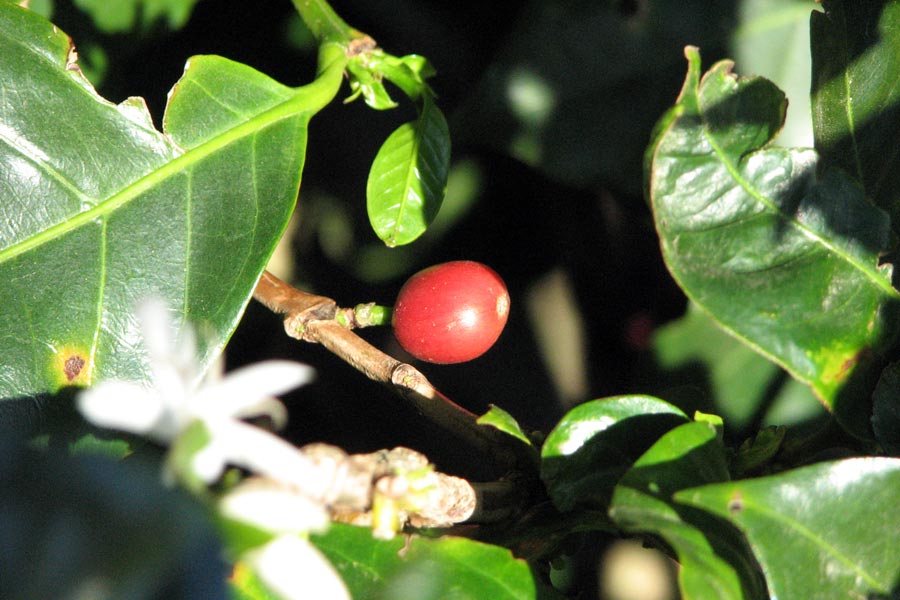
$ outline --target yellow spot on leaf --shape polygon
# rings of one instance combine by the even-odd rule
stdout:
[[[90,355],[86,349],[67,345],[56,349],[52,362],[52,376],[58,387],[71,386],[86,386],[90,384],[93,367],[90,360]]]

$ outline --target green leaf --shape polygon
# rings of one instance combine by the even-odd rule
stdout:
[[[752,426],[762,412],[778,417],[777,424],[791,424],[823,414],[824,409],[808,388],[785,375],[783,370],[717,326],[714,320],[694,303],[690,303],[686,312],[681,318],[661,326],[654,334],[653,347],[657,363],[669,373],[673,385],[704,386],[702,396],[709,398],[716,413],[722,415],[727,427],[733,434]],[[766,408],[780,405],[791,406],[792,412],[788,415],[778,415]]]
[[[28,4],[28,9],[33,11],[51,20],[54,10],[54,0],[31,0]]]
[[[374,598],[402,598],[406,600],[471,599],[523,600],[536,597],[536,584],[526,562],[513,558],[509,550],[458,537],[426,538],[414,535],[407,539],[399,538],[387,541],[373,539],[371,529],[334,523],[325,534],[312,536],[312,541],[331,561],[338,570],[355,600]]]
[[[699,53],[692,47],[686,48],[689,70],[677,105],[662,118],[647,154],[647,185],[666,264],[687,295],[715,318],[719,325],[810,386],[827,407],[834,408],[839,394],[852,381],[866,377],[870,361],[896,336],[899,295],[891,285],[890,268],[879,268],[879,252],[888,245],[889,224],[885,214],[868,203],[859,188],[836,172],[828,172],[820,182],[814,180],[816,157],[813,151],[765,147],[780,128],[785,110],[784,96],[772,83],[760,78],[736,78],[729,61],[717,62],[701,80]]]
[[[772,597],[830,599],[896,597],[900,575],[900,554],[897,550],[897,541],[900,537],[900,521],[896,514],[900,501],[900,460],[884,458],[859,458],[818,464],[769,477],[706,486],[677,493],[675,499],[728,519],[744,532],[765,574]]]
[[[173,29],[179,29],[188,21],[194,6],[198,0],[119,0],[112,2],[105,0],[75,0],[75,5],[89,14],[94,21],[97,28],[107,33],[121,33],[134,30],[139,26],[146,28],[155,24],[159,20],[165,18],[169,27]]]
[[[766,598],[764,584],[748,550],[735,530],[702,512],[675,504],[671,496],[679,490],[705,483],[727,481],[728,477],[723,448],[716,438],[715,430],[707,424],[695,422],[682,425],[666,433],[636,462],[616,487],[609,513],[612,519],[626,531],[634,533],[651,533],[664,539],[676,553],[680,564],[679,580],[682,596],[687,599],[704,600],[712,597],[721,600]]]
[[[679,409],[657,398],[635,395],[596,400],[578,406],[565,415],[547,437],[542,448],[541,476],[554,503],[560,510],[567,511],[579,506],[604,509],[618,480],[638,457],[668,430],[688,420]]]
[[[875,2],[832,0],[823,2],[825,13],[814,13],[811,23],[811,36],[813,64],[813,106],[815,145],[821,156],[822,168],[835,167],[843,170],[861,183],[868,198],[891,215],[895,232],[900,215],[900,153],[896,150],[900,132],[900,88],[896,85],[900,72],[900,38],[896,34],[900,21],[900,0],[886,0]]]
[[[366,63],[356,60],[350,62],[347,67],[350,87],[352,94],[345,100],[345,104],[351,102],[361,95],[369,107],[378,110],[385,110],[399,106],[389,95],[379,74],[372,71]]]
[[[168,470],[175,476],[182,487],[192,492],[198,497],[203,497],[207,490],[207,483],[197,474],[195,464],[200,453],[209,448],[213,441],[213,435],[205,421],[197,419],[188,424],[174,441],[167,456],[166,463]]]
[[[229,589],[230,595],[228,596],[229,600],[280,600],[280,598],[269,591],[255,572],[244,564],[238,563],[235,567],[233,575],[228,580]]]
[[[389,136],[377,154],[370,171],[367,186],[367,209],[371,224],[378,237],[391,247],[408,244],[422,235],[438,213],[446,187],[450,162],[450,142],[448,126],[442,113],[427,94],[417,121],[402,125]]]
[[[496,405],[491,405],[489,411],[477,419],[477,424],[491,426],[520,440],[530,446],[531,442],[519,424],[511,414]]]
[[[781,448],[787,431],[785,427],[767,427],[760,430],[753,439],[749,439],[742,443],[732,461],[732,473],[738,477],[742,476],[746,473],[764,468],[777,454]]]
[[[371,68],[381,77],[390,81],[398,87],[412,100],[417,101],[421,100],[426,103],[433,101],[434,94],[430,89],[425,80],[435,75],[435,69],[425,57],[418,55],[410,55],[399,57],[383,54],[375,54],[369,64]]]
[[[0,97],[0,164],[5,165],[0,194],[0,318],[0,352],[5,356],[0,398],[26,397],[109,378],[141,380],[147,377],[147,366],[133,309],[140,300],[153,296],[165,302],[183,320],[189,320],[201,330],[203,365],[212,360],[230,336],[293,209],[305,154],[306,129],[309,118],[335,95],[343,69],[339,62],[311,85],[296,89],[286,88],[246,66],[216,57],[194,57],[171,94],[165,119],[165,134],[155,130],[143,101],[134,97],[116,106],[98,96],[70,61],[70,40],[47,21],[15,5],[0,2],[0,70],[4,92]]]
[[[715,414],[707,413],[698,410],[694,412],[693,421],[705,423],[714,428],[717,433],[717,437],[721,440],[723,436],[724,421],[721,416]]]

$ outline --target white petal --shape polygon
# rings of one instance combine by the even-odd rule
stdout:
[[[233,416],[235,418],[245,418],[262,416],[266,416],[270,418],[275,430],[281,430],[286,426],[288,419],[288,413],[287,409],[281,401],[272,397],[260,398],[252,405],[249,404],[237,410]]]
[[[301,534],[313,531],[320,532],[326,529],[330,521],[328,513],[323,505],[315,502],[298,493],[295,489],[256,478],[250,478],[226,494],[220,501],[220,512],[228,517],[248,523],[273,533],[294,533]]]
[[[286,534],[277,537],[262,547],[246,553],[246,559],[268,588],[286,600],[302,600],[313,598],[320,600],[350,600],[349,592],[335,569],[319,551],[309,541],[294,535]]]
[[[217,481],[222,475],[227,465],[228,460],[224,452],[225,448],[214,438],[204,447],[195,454],[191,463],[191,467],[195,475],[207,484],[211,484]]]
[[[184,320],[169,310],[166,304],[158,299],[152,298],[142,301],[135,309],[141,328],[144,345],[147,350],[155,387],[165,399],[173,405],[183,403],[192,387],[196,384],[197,374],[197,350],[194,332],[190,325],[185,323],[179,330],[178,323]]]
[[[135,310],[140,324],[145,346],[148,352],[151,363],[167,360],[174,350],[174,326],[168,309],[165,303],[157,298],[149,298],[139,303]]]
[[[173,364],[166,362],[151,363],[153,386],[170,410],[174,411],[178,409],[183,410],[187,408],[187,403],[191,391],[181,371]]]
[[[154,391],[145,389],[134,383],[109,380],[101,383],[78,394],[77,403],[78,409],[84,417],[96,426],[124,431],[144,435],[161,433],[156,430],[165,419],[165,407],[163,401]]]
[[[274,434],[241,421],[223,419],[206,422],[228,463],[280,482],[296,485],[309,497],[318,498],[323,496],[333,481],[334,473],[324,473],[315,464],[296,447]]]
[[[220,381],[204,387],[198,393],[194,400],[198,405],[197,410],[205,414],[226,415],[236,417],[254,416],[267,413],[258,411],[266,409],[266,403],[260,404],[260,400],[288,391],[312,380],[314,370],[310,366],[290,361],[272,360],[258,363],[236,370],[228,374]],[[277,420],[278,414],[271,415]]]

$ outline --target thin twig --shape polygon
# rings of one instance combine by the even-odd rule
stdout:
[[[475,415],[452,401],[436,389],[419,370],[388,355],[358,336],[334,319],[339,309],[332,299],[302,291],[288,284],[265,270],[254,293],[254,298],[277,314],[284,315],[285,333],[296,339],[319,344],[371,379],[391,386],[422,415],[440,425],[471,446],[494,459],[502,469],[512,469],[520,462],[506,435],[493,428],[477,424]]]

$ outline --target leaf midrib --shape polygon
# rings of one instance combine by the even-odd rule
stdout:
[[[409,162],[406,168],[406,174],[404,179],[403,196],[400,202],[395,223],[389,239],[396,245],[397,238],[401,235],[404,228],[404,222],[405,214],[410,203],[410,193],[418,193],[413,188],[417,179],[415,175],[416,167],[418,163],[419,148],[421,140],[425,127],[424,123],[425,119],[421,117],[420,121],[413,126],[413,134],[410,144],[410,154],[413,158]],[[422,201],[424,204],[424,197]]]
[[[843,54],[843,74],[844,100],[843,107],[845,112],[857,178],[861,182],[865,181],[857,136],[855,117],[853,109],[853,100],[851,74],[851,67],[850,52],[848,47],[849,39],[849,32],[847,29],[847,23],[846,14],[842,14],[841,24],[843,36],[840,39],[841,47]]]
[[[0,251],[0,263],[11,260],[22,254],[67,234],[94,220],[101,219],[175,175],[184,171],[222,149],[246,137],[253,135],[267,127],[283,120],[305,114],[307,118],[315,112],[318,107],[310,108],[305,105],[303,95],[298,87],[297,92],[290,98],[244,122],[223,132],[212,138],[190,149],[136,180],[91,208],[73,215],[64,221],[51,226]]]
[[[702,129],[703,135],[731,177],[745,192],[809,237],[839,257],[846,263],[852,266],[885,292],[896,298],[900,298],[900,294],[894,288],[867,265],[862,263],[839,247],[834,244],[790,215],[785,214],[773,201],[756,190],[741,174],[737,168],[728,158],[725,152],[716,142],[704,122]]]
[[[882,590],[884,586],[860,566],[854,563],[851,558],[847,556],[814,532],[796,520],[785,515],[778,511],[769,509],[766,505],[750,501],[744,498],[744,510],[753,509],[761,516],[766,518],[787,528],[795,531],[814,545],[822,549],[822,551],[832,556],[846,566],[855,574],[863,579],[875,589]]]

